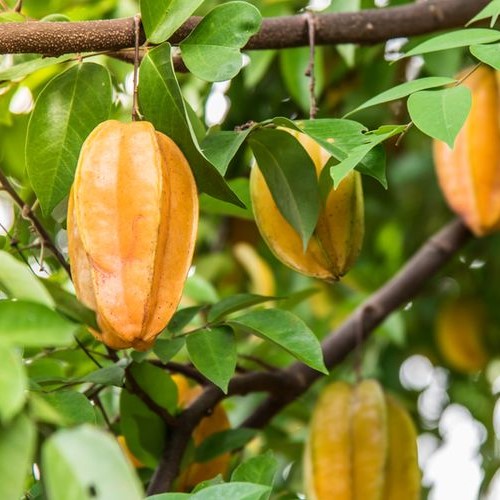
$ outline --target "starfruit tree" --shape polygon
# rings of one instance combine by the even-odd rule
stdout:
[[[0,0],[0,499],[71,499],[341,499],[498,498],[500,478],[495,398],[500,378],[499,303],[500,153],[500,33],[496,24],[500,0],[466,0],[234,0]],[[445,465],[432,464],[459,442]],[[470,432],[466,453],[459,447],[465,428]],[[455,474],[459,466],[472,467],[470,476]]]

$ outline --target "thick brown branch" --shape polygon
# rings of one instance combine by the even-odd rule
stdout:
[[[372,9],[354,13],[337,13],[317,15],[315,19],[315,45],[325,45],[343,43],[371,44],[398,37],[412,36],[463,25],[475,14],[488,3],[488,0],[427,0],[406,6],[383,9]],[[44,22],[0,23],[0,53],[38,53],[48,55],[56,55],[79,52],[114,51],[134,46],[134,18],[125,19],[76,22]],[[264,19],[261,30],[251,38],[246,47],[248,50],[305,46],[309,44],[308,19],[307,15],[298,15]],[[176,45],[185,38],[199,22],[200,18],[192,17],[169,40]],[[144,34],[141,30],[141,44],[145,42]]]
[[[428,240],[395,276],[355,310],[343,324],[323,341],[322,346],[326,365],[330,370],[342,362],[356,347],[360,330],[364,341],[373,332],[376,327],[396,309],[403,306],[415,296],[429,279],[446,264],[449,260],[472,236],[470,232],[459,219],[448,225]],[[285,370],[288,377],[299,379],[300,383],[289,393],[276,393],[268,397],[254,413],[244,422],[242,426],[259,428],[264,427],[281,409],[307,390],[321,375],[303,364],[296,362]],[[361,317],[362,325],[358,324]]]
[[[450,259],[472,236],[460,220],[455,220],[429,239],[398,273],[367,300],[336,330],[330,333],[322,343],[323,352],[326,366],[331,370],[343,361],[355,349],[360,333],[365,340],[382,321],[398,308],[403,306],[417,294],[428,280],[447,263]],[[282,409],[306,391],[322,375],[302,363],[298,362],[283,370],[255,372],[237,376],[231,380],[227,396],[247,394],[253,392],[269,392],[269,396],[242,425],[243,427],[262,428]],[[179,426],[172,430],[164,455],[149,486],[148,495],[168,491],[179,470],[179,465],[191,432],[204,416],[210,413],[214,406],[226,396],[216,387],[210,384],[191,406],[179,415]]]

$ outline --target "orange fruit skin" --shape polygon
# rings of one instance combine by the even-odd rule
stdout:
[[[436,339],[439,350],[445,361],[454,369],[465,374],[473,374],[483,369],[489,361],[489,357],[485,342],[485,337],[487,325],[487,316],[485,306],[480,302],[474,299],[460,298],[449,302],[443,305],[436,318]]]
[[[144,464],[131,452],[123,435],[118,435],[117,440],[122,450],[128,459],[135,468],[140,468],[144,467]]]
[[[76,295],[85,305],[95,311],[100,331],[91,331],[95,336],[114,349],[134,348],[138,350],[148,350],[156,337],[167,324],[177,308],[193,255],[198,221],[198,202],[196,185],[187,161],[173,141],[159,132],[148,122],[136,122],[124,124],[113,119],[100,124],[89,136],[82,148],[68,205],[68,244]]]
[[[250,191],[255,221],[264,240],[276,257],[284,264],[302,274],[328,281],[338,280],[353,266],[360,252],[364,235],[364,205],[361,175],[356,171],[351,171],[340,183],[337,188],[330,191],[320,212],[316,227],[305,251],[300,236],[279,211],[264,177],[256,164],[250,173]],[[329,153],[310,137],[304,134],[286,129],[297,139],[309,155],[314,164],[318,177],[330,157]]]
[[[439,184],[447,202],[451,209],[460,216],[476,236],[482,236],[500,230],[500,103],[498,79],[495,71],[482,65],[462,83],[472,91],[472,105],[470,113],[463,127],[456,138],[453,149],[443,142],[435,140],[433,146],[434,158]],[[456,78],[460,79],[470,70],[466,70]]]
[[[419,500],[421,487],[417,455],[417,433],[410,416],[400,404],[384,393],[379,383],[374,380],[364,380],[355,385],[340,381],[329,384],[322,392],[314,409],[310,424],[310,430],[304,454],[304,475],[306,499],[313,500]]]

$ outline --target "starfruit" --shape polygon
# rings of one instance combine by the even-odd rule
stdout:
[[[438,179],[446,200],[451,209],[459,215],[476,236],[482,236],[500,229],[500,102],[498,77],[494,70],[482,65],[466,78],[463,83],[472,92],[472,105],[469,116],[456,138],[453,150],[442,141],[434,141],[434,158]],[[466,75],[470,68],[456,77],[460,79]]]
[[[262,174],[257,165],[253,166],[250,177],[250,191],[255,219],[260,232],[269,247],[279,260],[289,267],[303,274],[329,281],[337,280],[351,268],[360,253],[364,232],[364,204],[360,172],[352,171],[340,182],[337,188],[330,191],[322,207],[316,227],[304,252],[301,237],[282,215],[277,206]],[[295,131],[287,130],[295,136],[310,156],[315,166],[318,177],[331,155],[309,136]]]
[[[485,337],[487,326],[487,319],[486,310],[482,303],[474,299],[462,298],[453,300],[441,307],[436,318],[436,336],[437,344],[441,354],[446,362],[457,371],[468,374],[477,372],[485,367],[489,358],[485,343]]]
[[[177,491],[189,492],[198,484],[203,481],[210,479],[220,474],[224,476],[227,472],[229,468],[231,457],[230,453],[225,453],[205,462],[194,462],[190,464],[181,473],[176,484]],[[194,430],[192,436],[195,446],[199,446],[204,440],[213,434],[227,430],[231,427],[225,410],[221,403],[214,407],[212,412],[202,420]],[[178,388],[178,401],[181,408],[188,406],[201,394],[202,388],[198,385],[190,387],[186,378],[181,375],[173,375],[172,377]]]
[[[191,263],[195,242],[198,218],[198,200],[195,182],[187,161],[173,141],[146,122],[122,123],[110,119],[96,127],[86,140],[81,151],[70,196],[68,210],[68,241],[73,280],[77,296],[85,305],[95,311],[101,332],[92,332],[111,348],[119,349],[132,347],[141,351],[150,348],[155,338],[168,323],[180,300],[184,283]]]
[[[377,381],[365,380],[354,386],[344,382],[335,382],[328,385],[322,393],[314,409],[304,456],[304,475],[307,500],[418,500],[420,496],[420,472],[418,467],[416,441],[416,430],[406,410],[394,399],[384,393]]]

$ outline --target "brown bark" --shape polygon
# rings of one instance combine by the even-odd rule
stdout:
[[[316,33],[315,40],[317,45],[345,43],[373,44],[392,38],[419,35],[449,28],[462,26],[482,8],[487,4],[488,0],[427,0],[406,6],[381,9],[370,9],[355,13],[334,13],[315,16]],[[134,18],[78,22],[50,22],[0,23],[0,53],[36,53],[53,56],[67,53],[113,51],[134,47]],[[309,42],[308,23],[308,15],[297,15],[264,19],[260,31],[248,41],[246,49],[250,50],[307,46]],[[192,17],[170,39],[170,43],[177,44],[183,40],[199,22],[200,18]],[[141,30],[141,45],[145,42],[145,35]]]

